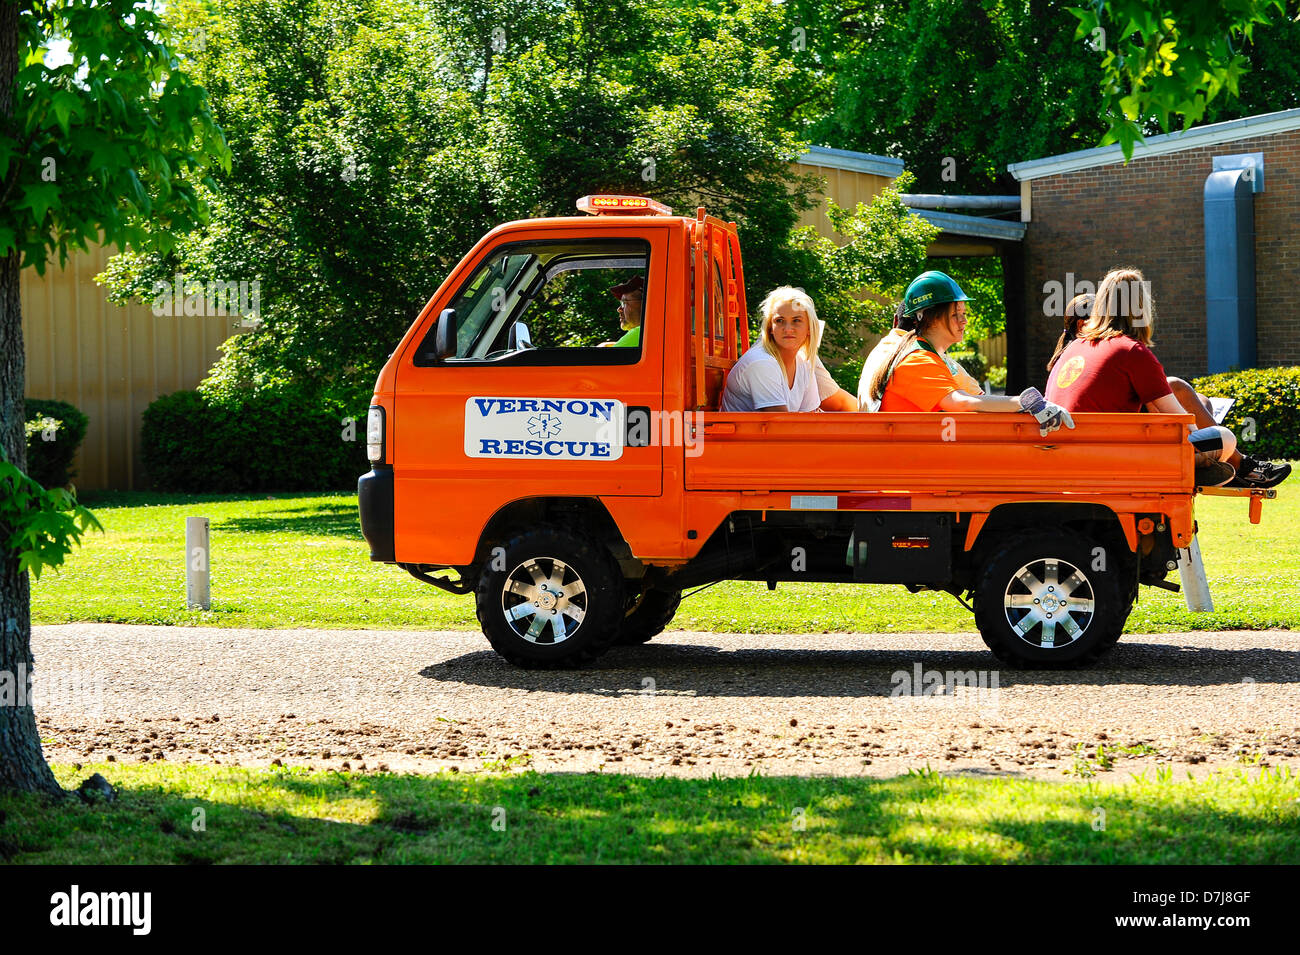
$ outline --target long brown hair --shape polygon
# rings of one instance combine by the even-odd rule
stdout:
[[[881,401],[886,384],[894,367],[900,358],[912,345],[926,328],[936,322],[945,319],[957,303],[948,302],[921,309],[909,316],[896,314],[896,327],[906,333],[891,354],[888,360],[876,368],[869,383],[869,396],[877,403]]]
[[[1149,284],[1140,270],[1130,268],[1112,269],[1103,279],[1097,290],[1089,319],[1079,331],[1079,338],[1091,341],[1100,341],[1124,335],[1149,346],[1152,342],[1155,317],[1155,307]]]
[[[1047,364],[1047,371],[1051,371],[1065,348],[1077,338],[1080,322],[1087,320],[1090,315],[1093,299],[1091,294],[1083,293],[1076,296],[1066,305],[1064,327],[1053,354]]]

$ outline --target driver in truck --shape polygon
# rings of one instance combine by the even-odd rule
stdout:
[[[612,288],[609,292],[619,301],[618,312],[621,330],[625,333],[617,340],[606,344],[616,347],[638,347],[640,342],[642,312],[644,305],[644,292],[645,282],[643,276],[638,275]]]

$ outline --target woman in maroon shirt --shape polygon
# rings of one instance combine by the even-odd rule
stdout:
[[[1173,392],[1163,367],[1149,347],[1156,313],[1149,284],[1137,269],[1115,269],[1107,274],[1098,288],[1088,320],[1055,359],[1049,375],[1047,398],[1072,412],[1136,412],[1145,409],[1159,413],[1182,414],[1187,412]],[[1204,487],[1233,483],[1239,486],[1273,487],[1290,475],[1290,466],[1256,461],[1238,454],[1232,432],[1216,424],[1192,431],[1191,439],[1196,451],[1196,482]]]
[[[1080,329],[1090,316],[1094,296],[1091,292],[1074,296],[1065,308],[1064,326],[1053,353],[1046,366],[1050,374],[1065,348],[1078,338]],[[1214,426],[1213,408],[1208,398],[1194,389],[1186,380],[1171,375],[1166,379],[1173,394],[1186,413],[1193,414],[1198,428]],[[1228,461],[1241,472],[1237,459]],[[1233,458],[1241,458],[1240,452],[1234,452]],[[1265,467],[1277,467],[1266,463]],[[1253,459],[1247,459],[1257,464]]]

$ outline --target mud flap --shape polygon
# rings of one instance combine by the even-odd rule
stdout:
[[[1193,612],[1213,612],[1214,606],[1197,538],[1193,537],[1189,547],[1178,549],[1178,567],[1187,609]]]

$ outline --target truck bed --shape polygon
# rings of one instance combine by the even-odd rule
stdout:
[[[735,510],[893,510],[948,511],[973,515],[972,543],[984,516],[1000,505],[1024,502],[1093,503],[1116,512],[1131,544],[1135,544],[1134,515],[1166,513],[1177,546],[1187,546],[1193,534],[1193,452],[1187,437],[1191,415],[1079,414],[1075,426],[1041,438],[1036,423],[1024,414],[880,413],[793,414],[704,412],[700,418],[698,454],[684,457],[687,523],[704,535]]]
[[[1043,439],[1034,420],[1023,414],[877,413],[846,414],[731,413],[704,413],[699,456],[685,458],[687,490],[854,489],[974,493],[1019,491],[1039,495],[1151,492],[1188,495],[1192,492],[1193,456],[1187,436],[1191,415],[1113,414],[1079,414],[1074,430],[1062,429]]]

